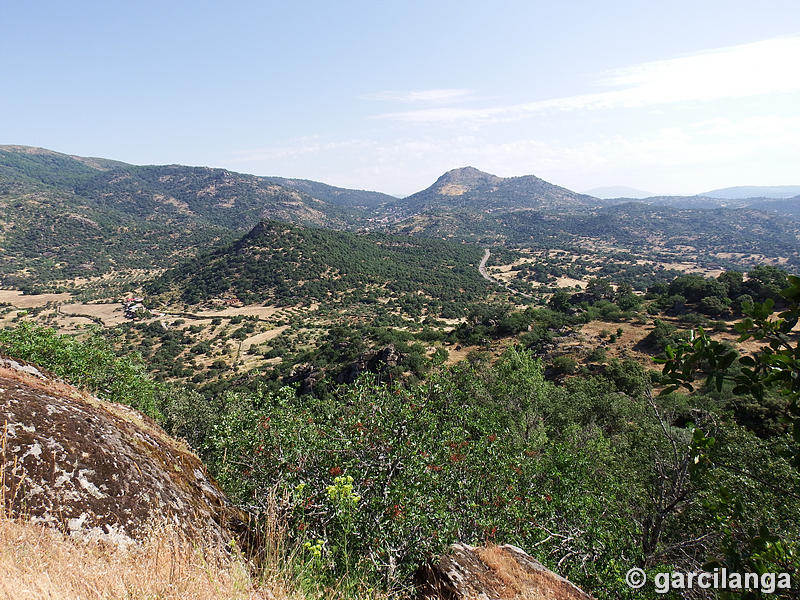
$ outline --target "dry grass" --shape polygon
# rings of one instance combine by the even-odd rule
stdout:
[[[0,517],[0,598],[19,600],[49,599],[58,600],[142,599],[175,600],[214,600],[265,599],[286,600],[299,597],[286,591],[280,584],[257,586],[252,580],[246,563],[241,559],[228,557],[215,550],[194,547],[168,528],[155,531],[144,544],[125,550],[75,541],[54,530],[29,522]]]
[[[68,301],[71,297],[70,293],[48,294],[25,295],[20,290],[14,290],[0,289],[0,303],[8,303],[17,308],[21,309],[34,308],[44,306],[50,302],[61,302]]]
[[[121,303],[72,303],[60,305],[59,310],[60,315],[67,317],[84,317],[92,319],[100,319],[106,327],[112,327],[129,321],[124,315],[123,309]]]
[[[252,567],[235,548],[203,547],[189,541],[172,526],[155,527],[144,542],[123,548],[108,544],[78,541],[58,531],[22,518],[11,518],[6,508],[14,504],[17,490],[6,490],[7,473],[15,474],[18,463],[6,464],[7,424],[0,432],[0,600],[207,600],[300,600],[304,596],[293,592],[285,569],[274,568],[264,572],[266,584],[254,581]],[[274,536],[273,542],[281,542],[285,537],[285,528],[271,527],[267,533]],[[284,546],[273,543],[271,547],[277,552],[265,558],[277,564]]]

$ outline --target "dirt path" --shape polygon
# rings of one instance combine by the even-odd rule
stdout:
[[[483,257],[480,262],[478,269],[481,275],[487,280],[493,283],[498,283],[490,277],[486,269],[486,264],[490,256],[490,250],[487,248]]]
[[[514,294],[520,295],[526,298],[533,298],[533,296],[529,294],[513,289],[510,285],[491,277],[486,268],[487,262],[490,256],[490,250],[487,248],[483,257],[480,262],[478,269],[482,277],[488,281],[494,284],[502,287],[508,291]]]

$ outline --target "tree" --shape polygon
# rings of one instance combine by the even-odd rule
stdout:
[[[797,473],[800,469],[800,341],[791,333],[800,316],[800,277],[788,276],[788,286],[778,293],[788,307],[773,319],[774,300],[770,298],[751,307],[747,318],[736,325],[741,341],[752,339],[763,341],[765,345],[752,355],[740,357],[735,350],[711,338],[701,329],[686,342],[675,347],[667,346],[662,380],[669,385],[662,391],[667,394],[681,387],[693,391],[696,377],[704,373],[706,382],[720,391],[726,381],[733,381],[735,394],[751,396],[763,403],[767,390],[774,390],[787,400],[783,416],[790,424],[790,435],[785,438],[783,453],[792,463],[795,470],[794,478],[784,483],[783,494],[795,502],[800,501],[800,486],[797,482]],[[757,573],[797,571],[800,545],[797,540],[784,539],[763,524],[757,531],[747,532],[747,544],[738,541],[734,528],[726,524],[727,541],[724,545],[724,558],[712,560],[713,566],[724,565],[739,572],[751,571]],[[721,466],[710,457],[717,439],[696,428],[691,447],[696,472]],[[719,488],[714,509],[721,522],[736,522],[744,515],[745,509],[729,489]],[[757,598],[759,592],[746,592],[740,597]],[[736,467],[726,466],[747,477],[749,472]],[[767,268],[759,273],[765,276],[777,275]],[[759,284],[768,286],[762,278]],[[732,597],[723,592],[722,597]]]
[[[735,298],[743,293],[743,273],[736,271],[726,271],[718,276],[717,279],[721,284],[725,286],[728,298]]]
[[[548,307],[555,311],[567,313],[571,307],[570,299],[571,297],[569,293],[563,290],[558,290],[553,295],[548,302]]]
[[[700,300],[700,311],[709,316],[716,317],[725,314],[728,310],[728,308],[724,302],[717,296],[706,296]]]
[[[588,283],[586,289],[586,293],[594,299],[599,300],[603,299],[610,300],[614,297],[614,290],[611,284],[608,280],[600,278],[592,278]]]
[[[780,269],[771,265],[760,265],[748,272],[748,279],[743,286],[745,292],[750,294],[756,300],[762,302],[768,299],[775,301],[782,301],[781,291],[785,289],[789,284],[786,273]]]
[[[779,293],[788,307],[773,319],[775,302],[770,298],[762,303],[753,305],[748,312],[748,317],[736,324],[740,342],[752,339],[763,341],[765,345],[751,356],[738,356],[737,352],[728,346],[711,338],[700,327],[697,333],[692,333],[690,340],[674,347],[669,346],[665,349],[666,357],[660,361],[664,363],[663,373],[668,386],[665,391],[673,391],[681,387],[693,392],[695,379],[703,372],[706,376],[706,383],[721,390],[725,381],[733,381],[735,394],[746,394],[762,401],[766,391],[771,388],[787,399],[786,417],[792,425],[793,445],[791,449],[796,465],[800,468],[800,342],[791,332],[800,319],[800,278],[791,275],[788,279],[789,286]],[[738,359],[738,373],[733,368]]]

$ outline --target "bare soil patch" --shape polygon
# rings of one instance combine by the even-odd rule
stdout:
[[[44,294],[24,295],[20,290],[0,290],[0,303],[7,303],[21,309],[42,307],[51,302],[64,302],[68,301],[73,297],[68,293],[62,293],[54,294],[52,293]]]
[[[68,316],[82,316],[99,319],[102,321],[105,326],[115,326],[123,323],[127,321],[124,315],[122,305],[117,303],[105,303],[95,304],[73,303],[71,304],[63,304],[59,307],[61,313]]]

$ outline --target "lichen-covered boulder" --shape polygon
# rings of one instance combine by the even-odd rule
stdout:
[[[511,545],[474,547],[463,544],[453,544],[449,553],[441,557],[437,563],[423,567],[415,574],[414,581],[419,600],[593,600],[590,596],[562,577],[552,572],[519,548]]]
[[[172,523],[190,539],[210,543],[230,541],[230,528],[240,528],[245,520],[244,514],[234,508],[206,472],[204,465],[185,445],[169,437],[153,420],[126,406],[103,401],[43,373],[35,367],[0,357],[0,497],[11,514],[59,528],[75,537],[90,540],[97,539],[123,546],[142,538],[152,527],[165,521]]]

